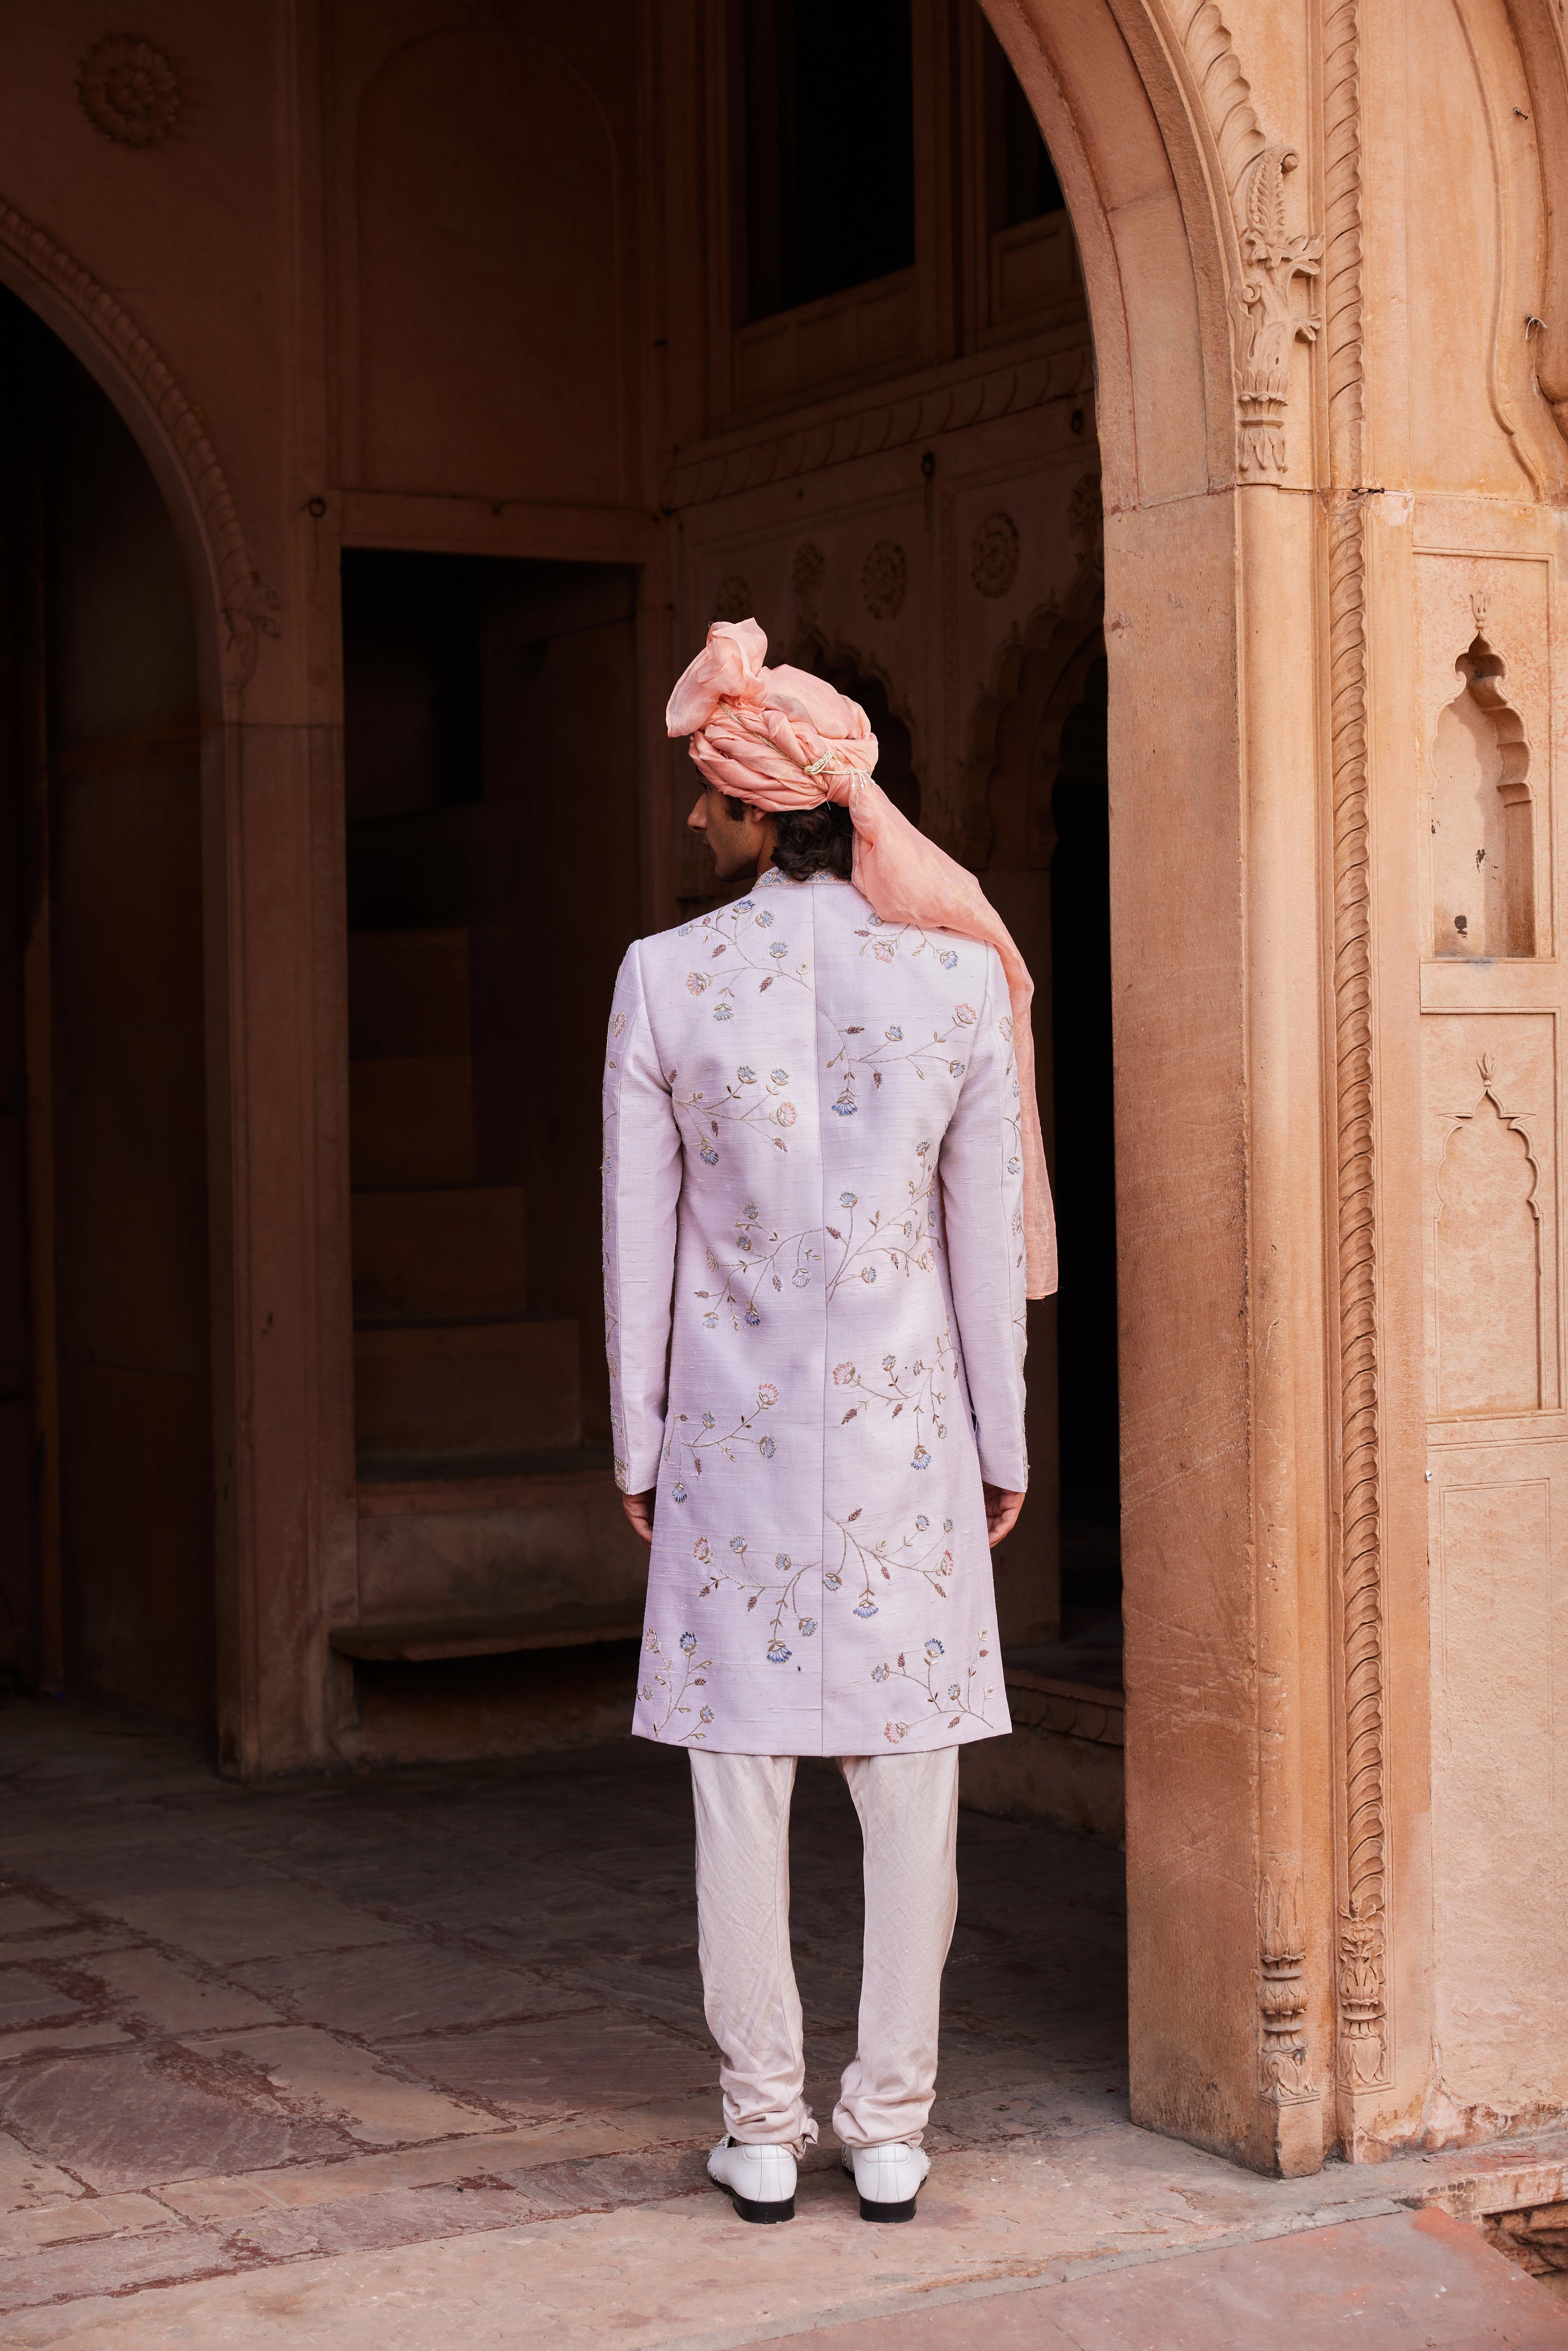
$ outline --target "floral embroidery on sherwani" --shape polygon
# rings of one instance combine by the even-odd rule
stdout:
[[[1024,1260],[1018,1087],[1006,985],[996,952],[980,942],[879,922],[853,886],[821,874],[800,885],[771,871],[735,904],[632,947],[617,981],[605,1071],[604,1254],[616,1475],[624,1491],[657,1490],[647,1617],[633,1729],[649,1738],[748,1753],[844,1755],[951,1745],[1007,1731],[981,1479],[1023,1489]]]

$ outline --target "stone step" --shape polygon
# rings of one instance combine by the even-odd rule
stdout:
[[[351,1061],[391,1058],[462,1056],[471,1052],[468,933],[464,928],[351,933],[349,943],[350,1047]]]
[[[552,1628],[575,1642],[620,1637],[629,1628],[639,1630],[649,1555],[625,1519],[612,1471],[596,1450],[583,1447],[574,1466],[465,1478],[382,1475],[359,1491],[359,1610],[356,1623],[333,1629],[334,1644],[352,1655],[370,1656],[366,1642],[392,1640],[402,1656],[422,1646],[428,1656],[486,1654],[496,1646],[544,1646],[542,1638],[519,1641],[518,1629],[541,1636]]]
[[[522,1313],[527,1304],[527,1196],[516,1186],[445,1186],[442,1187],[357,1192],[352,1198],[353,1300],[356,1316],[458,1316],[490,1313]]]
[[[472,1184],[474,1168],[473,1063],[465,1053],[431,1056],[371,1059],[350,1062],[350,1182],[355,1190],[394,1186],[456,1186]]]
[[[573,1320],[518,1317],[380,1324],[359,1328],[355,1332],[356,1437],[361,1453],[435,1455],[451,1460],[578,1444],[580,1429],[578,1325]]]

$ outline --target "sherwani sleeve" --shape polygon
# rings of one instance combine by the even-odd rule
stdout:
[[[940,1159],[949,1273],[958,1341],[966,1366],[982,1479],[1004,1490],[1022,1492],[1029,1482],[1024,1426],[1027,1265],[1023,1227],[1019,1099],[1009,995],[999,958],[993,948],[988,956],[988,984],[956,1110],[942,1144]]]
[[[664,1426],[682,1153],[669,1085],[661,1065],[644,993],[639,946],[631,946],[618,976],[610,1025],[603,1095],[603,1250],[607,1353],[611,1382],[615,1477],[622,1492],[643,1493],[655,1485]]]

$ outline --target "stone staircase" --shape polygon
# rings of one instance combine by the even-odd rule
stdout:
[[[637,1635],[646,1555],[623,1521],[605,1450],[582,1444],[578,1322],[529,1309],[528,1200],[521,1186],[476,1182],[467,930],[453,927],[361,932],[350,939],[351,1168],[357,1446],[361,1499],[358,1619],[332,1632],[337,1651],[358,1658],[430,1658]]]

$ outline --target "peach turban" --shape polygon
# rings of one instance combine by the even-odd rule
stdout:
[[[878,747],[863,709],[822,680],[791,666],[765,667],[767,638],[755,619],[711,625],[704,650],[681,675],[668,702],[666,718],[671,737],[690,737],[691,756],[707,784],[773,814],[832,801],[848,807],[854,829],[853,881],[881,919],[988,941],[998,949],[1009,986],[1020,1092],[1024,1232],[1029,1297],[1049,1296],[1057,1287],[1056,1240],[1036,1093],[1031,1019],[1032,982],[1018,948],[973,876],[912,825],[873,779]]]

